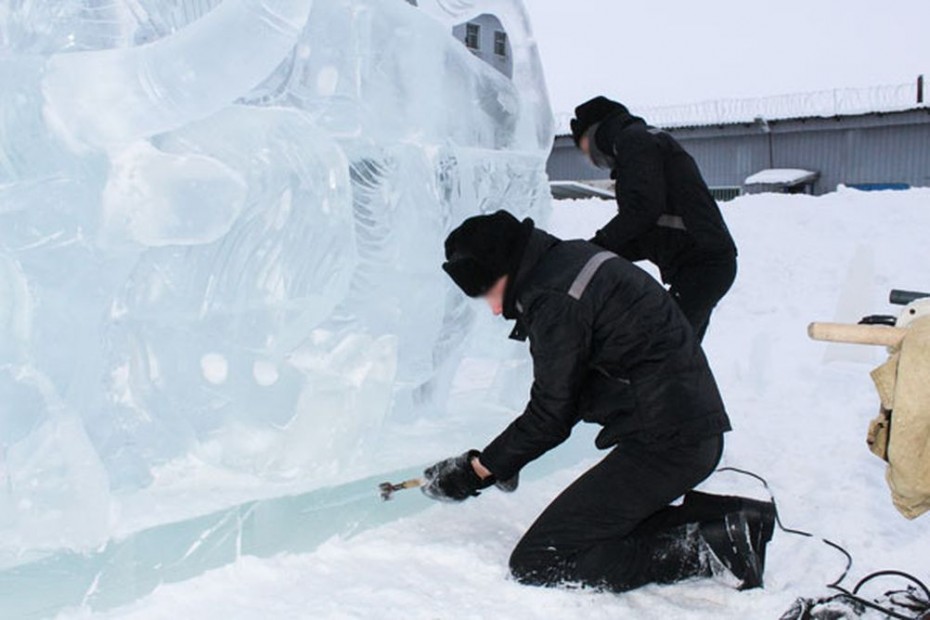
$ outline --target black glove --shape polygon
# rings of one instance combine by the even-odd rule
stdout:
[[[479,491],[490,486],[495,482],[493,476],[483,479],[478,476],[471,463],[473,458],[480,456],[480,452],[476,450],[471,450],[461,455],[441,461],[428,468],[424,472],[425,482],[421,488],[422,492],[430,498],[442,501],[455,502],[463,501],[469,497],[480,495]]]

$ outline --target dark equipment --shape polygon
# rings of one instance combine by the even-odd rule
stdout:
[[[900,290],[898,289],[892,289],[889,296],[889,302],[894,305],[900,305],[904,306],[909,304],[916,300],[930,297],[930,293]]]

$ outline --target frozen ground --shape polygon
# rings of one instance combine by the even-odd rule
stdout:
[[[865,429],[877,406],[867,373],[881,358],[881,352],[809,342],[804,331],[809,320],[854,319],[865,314],[891,311],[885,301],[888,288],[930,289],[926,268],[926,231],[930,229],[930,189],[869,194],[843,190],[824,197],[752,195],[726,204],[723,209],[742,252],[737,284],[715,316],[706,345],[734,422],[723,464],[752,469],[770,479],[787,525],[810,530],[844,544],[854,556],[853,579],[878,568],[900,568],[930,578],[928,518],[908,523],[893,510],[883,479],[883,466],[864,445]],[[777,618],[798,595],[818,593],[845,565],[837,553],[814,541],[778,534],[772,543],[765,591],[741,593],[712,582],[648,588],[621,596],[569,590],[544,590],[519,586],[506,577],[508,551],[538,512],[585,467],[581,464],[532,480],[533,464],[526,469],[530,479],[514,496],[491,492],[461,505],[434,505],[416,495],[400,501],[423,502],[424,511],[350,537],[330,539],[313,553],[261,559],[249,557],[186,582],[165,585],[131,605],[98,617],[143,619],[376,618],[432,619],[463,618]],[[438,458],[483,445],[516,411],[467,419],[469,387],[485,380],[481,367],[465,364],[452,402],[454,428],[437,439],[436,422],[412,427],[411,453]],[[610,202],[558,203],[549,229],[564,237],[587,236],[611,214]],[[754,483],[719,473],[706,485],[716,491],[760,492]],[[558,450],[584,454],[589,466],[598,455],[586,430]],[[62,618],[90,618],[91,613],[73,609]]]

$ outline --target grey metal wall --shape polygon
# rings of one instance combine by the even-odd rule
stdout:
[[[605,179],[609,177],[609,172],[597,168],[577,149],[571,136],[557,136],[547,163],[547,170],[550,180],[567,180],[576,181],[598,179]]]
[[[778,167],[790,166],[821,171],[821,176],[815,188],[815,194],[834,190],[838,184],[871,184],[900,183],[912,186],[930,186],[930,121],[922,124],[875,127],[855,127],[834,131],[811,133],[795,132],[777,136],[775,142],[775,160]]]
[[[772,167],[769,155],[769,136],[757,133],[736,136],[691,138],[675,134],[683,146],[696,160],[708,185],[712,187],[741,187],[744,180],[753,173]]]
[[[695,158],[710,187],[739,187],[749,175],[767,168],[801,168],[819,171],[821,175],[814,189],[817,194],[833,191],[838,184],[870,184],[901,183],[913,186],[930,186],[930,108],[899,112],[856,116],[769,121],[766,128],[761,124],[739,124],[708,127],[677,128],[669,130]],[[561,136],[556,139],[548,168],[552,180],[583,180],[607,178],[607,173],[593,167],[574,146],[570,137]]]

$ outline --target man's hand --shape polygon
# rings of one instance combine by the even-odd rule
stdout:
[[[519,474],[515,474],[511,479],[502,481],[494,478],[494,486],[501,491],[509,493],[513,492],[518,488],[519,482]],[[493,477],[492,472],[482,465],[479,454],[471,458],[471,463],[475,471],[482,480],[485,480]]]
[[[469,497],[480,495],[479,491],[494,484],[494,479],[490,472],[480,465],[478,458],[481,454],[476,450],[471,450],[461,455],[441,461],[428,468],[424,472],[425,483],[421,488],[422,492],[430,498],[442,501],[455,502],[463,501]]]
[[[480,454],[475,454],[470,460],[471,465],[478,476],[483,480],[492,476],[493,474],[485,467],[483,465],[480,460]]]
[[[493,485],[505,492],[512,492],[516,490],[519,480],[518,474],[506,481],[497,481],[491,471],[484,467],[480,460],[480,451],[471,450],[465,454],[439,462],[425,470],[424,475],[425,482],[421,488],[422,492],[432,499],[451,502],[463,501],[469,497],[479,495],[481,490]]]

